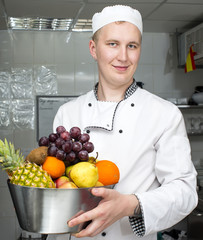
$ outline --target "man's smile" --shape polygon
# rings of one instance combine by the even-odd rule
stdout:
[[[128,66],[119,66],[113,65],[114,68],[119,71],[126,71],[128,68]]]

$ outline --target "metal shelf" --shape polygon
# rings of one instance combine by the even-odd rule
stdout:
[[[203,109],[203,104],[201,105],[175,105],[179,108],[188,109]]]
[[[203,133],[187,133],[189,137],[192,136],[203,136]]]

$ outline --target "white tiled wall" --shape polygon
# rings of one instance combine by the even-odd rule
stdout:
[[[91,33],[75,33],[42,31],[16,31],[14,32],[0,31],[0,70],[8,70],[12,67],[32,68],[39,65],[51,66],[55,66],[58,80],[58,93],[61,95],[78,95],[89,91],[98,80],[96,64],[89,54],[88,43],[91,37]],[[139,66],[135,76],[136,80],[144,82],[144,88],[164,98],[179,97],[190,97],[196,85],[203,85],[203,69],[198,69],[192,72],[185,74],[183,69],[177,68],[177,55],[176,36],[163,33],[143,33],[142,53]],[[6,183],[7,175],[0,170],[0,239],[16,240],[19,235],[19,228],[11,200]],[[6,138],[14,143],[17,148],[21,148],[25,151],[34,148],[36,144],[35,136],[36,132],[29,130],[24,131],[8,129],[0,129],[0,139]],[[192,149],[193,162],[198,165],[203,156],[203,136],[197,136],[195,137],[190,137]]]

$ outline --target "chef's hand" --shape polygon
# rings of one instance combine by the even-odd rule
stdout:
[[[136,207],[138,203],[137,199],[134,195],[130,194],[122,194],[117,191],[112,189],[100,188],[92,188],[92,195],[99,196],[103,198],[97,207],[78,216],[72,219],[68,222],[69,228],[74,226],[88,221],[92,221],[87,227],[78,233],[72,235],[79,238],[82,237],[92,237],[98,234],[115,222],[125,216],[132,216]]]

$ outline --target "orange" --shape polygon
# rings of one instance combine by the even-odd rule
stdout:
[[[97,166],[98,170],[99,177],[98,181],[102,183],[102,184],[106,186],[106,185],[110,185],[118,183],[120,176],[119,168],[118,168],[116,164],[111,161],[107,160],[100,160],[94,164]]]
[[[65,172],[65,163],[61,160],[57,159],[56,157],[48,156],[47,156],[45,161],[42,166],[43,169],[48,172],[53,179],[55,179],[61,177]]]

